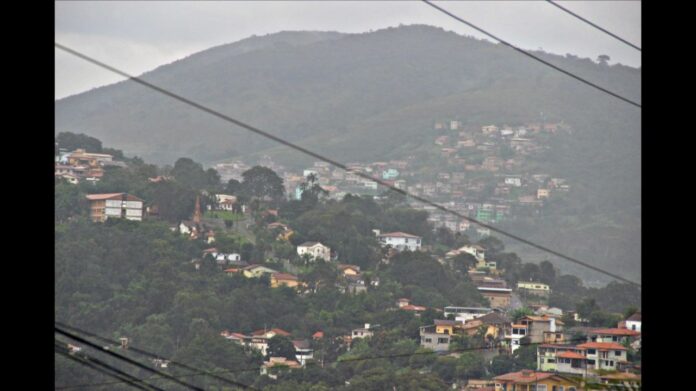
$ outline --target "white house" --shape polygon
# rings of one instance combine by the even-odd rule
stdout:
[[[327,246],[324,245],[319,242],[306,242],[301,244],[297,248],[297,254],[301,257],[305,254],[309,254],[313,260],[314,259],[321,258],[327,261],[331,260],[331,249]]]
[[[295,356],[300,365],[305,366],[308,360],[313,360],[313,350],[310,346],[309,341],[305,340],[293,340],[292,342],[295,349]]]
[[[225,210],[232,211],[234,205],[237,201],[237,197],[232,195],[220,194],[216,194],[217,210]]]
[[[521,178],[519,177],[507,177],[504,179],[504,183],[507,185],[515,186],[516,187],[520,187],[521,185]]]
[[[402,251],[404,250],[415,251],[419,250],[421,246],[421,237],[402,232],[393,232],[391,233],[386,233],[378,235],[378,238],[382,246],[386,246],[388,245],[397,250]]]
[[[458,251],[461,252],[467,253],[474,256],[478,261],[484,260],[485,258],[485,250],[482,246],[476,245],[466,245],[458,249]]]
[[[371,337],[375,334],[373,330],[379,325],[372,325],[368,323],[366,323],[364,328],[357,328],[352,330],[351,335],[352,339]]]
[[[625,321],[625,328],[631,330],[632,330],[640,332],[641,330],[641,314],[642,313],[638,312],[628,317]]]

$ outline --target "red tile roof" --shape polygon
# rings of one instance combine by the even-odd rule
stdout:
[[[586,359],[586,357],[581,354],[573,352],[562,352],[557,354],[557,357],[561,358],[580,359]]]
[[[554,376],[554,373],[542,372],[537,372],[529,370],[524,370],[522,371],[509,373],[492,378],[497,381],[510,382],[518,384],[522,384],[531,383],[548,378]]]
[[[317,331],[311,336],[315,339],[320,339],[324,337],[324,335],[323,331]]]
[[[590,349],[609,350],[627,350],[627,348],[617,343],[613,342],[590,342],[586,343],[577,345],[578,348]]]
[[[619,328],[599,328],[597,329],[593,329],[588,332],[592,335],[597,334],[605,335],[622,336],[637,336],[641,334],[640,332],[632,330]]]
[[[297,281],[298,279],[298,277],[292,274],[286,273],[273,273],[272,276],[274,278],[277,280],[288,280]]]

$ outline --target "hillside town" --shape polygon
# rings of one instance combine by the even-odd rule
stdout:
[[[366,227],[359,244],[349,244],[311,229],[314,222],[303,222],[290,207],[328,208],[355,197],[392,208],[387,198],[377,191],[377,183],[353,174],[361,171],[404,190],[435,199],[450,199],[450,207],[484,222],[492,223],[507,218],[519,208],[533,208],[570,187],[563,179],[541,174],[514,174],[526,157],[545,147],[542,138],[567,129],[557,124],[529,124],[520,128],[484,126],[476,132],[461,129],[459,121],[435,122],[435,129],[452,131],[450,135],[438,136],[435,141],[449,165],[448,170],[437,175],[435,182],[419,182],[409,173],[410,161],[399,161],[352,164],[347,174],[320,162],[300,174],[284,171],[272,163],[250,167],[239,162],[216,166],[217,182],[232,184],[217,191],[196,190],[183,206],[192,212],[181,218],[164,218],[174,205],[162,198],[138,196],[125,187],[116,192],[86,192],[75,215],[84,214],[95,224],[108,224],[123,220],[136,224],[161,221],[178,238],[194,243],[201,250],[188,261],[187,273],[211,273],[239,283],[256,280],[271,290],[287,292],[298,299],[311,297],[331,289],[346,297],[365,297],[395,283],[396,272],[383,273],[419,259],[453,273],[472,287],[469,295],[437,306],[419,290],[405,289],[413,295],[397,297],[383,310],[384,318],[407,316],[416,323],[416,335],[400,334],[400,338],[441,359],[459,360],[464,352],[475,352],[487,366],[504,363],[511,371],[499,374],[485,369],[450,381],[453,388],[464,390],[515,390],[578,391],[590,386],[594,389],[633,389],[640,386],[641,312],[636,308],[613,324],[586,318],[595,315],[581,308],[563,309],[552,305],[559,275],[552,266],[549,280],[537,265],[512,263],[492,243],[489,233],[473,232],[474,224],[429,212],[425,220],[428,232],[408,232],[418,226],[404,223],[381,223]],[[286,324],[269,320],[246,329],[218,328],[219,344],[233,344],[262,358],[257,375],[278,381],[310,366],[328,366],[326,346],[349,357],[374,341],[402,330],[392,324],[361,323],[342,334],[314,328],[301,335],[285,330]],[[94,153],[79,149],[65,151],[57,148],[55,176],[58,184],[89,190],[107,184],[110,177],[135,164],[105,153]],[[184,176],[176,168],[171,172],[148,176],[143,186],[163,186],[181,181]],[[374,263],[348,255],[372,246],[378,257]],[[266,192],[274,175],[282,183],[281,200]],[[483,160],[476,163],[457,154],[471,148],[482,152]],[[234,189],[264,180],[261,193]],[[441,227],[452,236],[454,245],[433,236]],[[522,353],[529,354],[527,366],[515,364]],[[495,152],[504,147],[510,149],[505,160]],[[484,188],[494,186],[490,196],[482,196]],[[524,267],[537,270],[524,279]],[[410,204],[410,214],[424,209]],[[261,240],[268,240],[269,245],[261,248]],[[461,305],[468,302],[479,306]]]

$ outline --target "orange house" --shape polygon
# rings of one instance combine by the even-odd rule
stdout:
[[[287,273],[273,273],[270,280],[272,289],[278,287],[282,285],[290,287],[296,287],[300,284],[297,276]]]
[[[558,390],[571,391],[580,391],[581,387],[580,382],[568,377],[548,372],[538,372],[530,370],[521,370],[523,371],[509,373],[492,378],[495,383],[495,391],[539,391],[543,390],[550,391]]]

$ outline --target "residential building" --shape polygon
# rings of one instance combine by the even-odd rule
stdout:
[[[360,267],[355,265],[345,264],[340,264],[338,265],[338,269],[342,274],[344,276],[356,276],[360,275]]]
[[[351,333],[351,337],[353,340],[357,338],[361,338],[372,337],[374,334],[374,329],[380,326],[378,325],[372,325],[368,323],[366,323],[363,328],[359,328],[353,329]]]
[[[301,284],[300,283],[298,277],[292,274],[286,273],[272,273],[270,279],[271,287],[276,288],[281,286],[285,286],[293,288]]]
[[[420,346],[426,348],[430,349],[436,352],[447,352],[449,349],[449,345],[451,341],[451,335],[446,333],[437,333],[436,329],[436,325],[432,325],[428,326],[420,326]]]
[[[537,199],[544,199],[549,198],[550,194],[550,193],[549,189],[547,189],[539,188],[537,191]]]
[[[494,377],[495,385],[495,391],[575,391],[581,390],[579,381],[558,374],[546,372],[538,372],[530,370],[522,370],[522,371],[510,373]]]
[[[475,245],[466,245],[462,247],[460,247],[457,251],[467,253],[474,256],[477,260],[484,260],[485,258],[485,250],[482,246],[473,244]]]
[[[629,329],[617,328],[595,328],[587,330],[588,342],[614,342],[622,344],[624,343],[631,342],[640,337],[640,332]]]
[[[327,261],[331,261],[331,249],[319,242],[310,242],[301,243],[297,248],[297,254],[302,257],[304,254],[308,254],[312,260],[321,259]]]
[[[261,366],[260,375],[266,375],[273,379],[277,379],[278,372],[289,369],[295,369],[300,368],[303,366],[296,361],[288,359],[284,357],[270,357],[268,361],[264,361],[263,365]]]
[[[493,311],[491,308],[475,307],[468,307],[446,306],[443,312],[445,317],[449,317],[451,315],[455,315],[455,320],[459,321],[464,322],[483,316]]]
[[[549,285],[537,282],[518,282],[517,287],[520,290],[522,290],[532,294],[547,297],[550,295],[550,289]]]
[[[580,348],[584,349],[587,360],[587,365],[593,369],[616,370],[618,363],[627,361],[627,348],[615,342],[591,342],[577,345],[577,348]]]
[[[585,355],[585,349],[580,348],[572,345],[562,344],[542,344],[537,346],[537,369],[543,371],[557,372],[564,373],[586,375],[588,368],[587,358]]]
[[[435,328],[436,326],[435,332],[439,334],[450,334],[450,335],[454,334],[456,328],[464,323],[460,321],[446,320],[435,319],[434,322]]]
[[[248,345],[252,348],[259,351],[262,355],[266,356],[267,352],[268,345],[268,341],[273,337],[277,335],[287,337],[291,335],[290,333],[284,330],[278,328],[274,328],[269,330],[258,330],[251,333],[251,339]]]
[[[620,322],[619,323],[618,327],[640,332],[642,323],[641,320],[641,312],[636,312],[630,316],[626,319]]]
[[[488,299],[492,308],[507,308],[510,306],[512,290],[508,288],[504,288],[484,287],[479,286],[477,288],[482,295],[487,299]]]
[[[143,200],[127,193],[108,193],[104,194],[92,194],[85,196],[90,203],[90,216],[93,222],[103,222],[110,218],[123,218],[129,220],[142,221],[143,211]]]
[[[612,389],[641,390],[641,375],[625,372],[618,372],[614,373],[610,373],[598,376],[600,380],[600,384],[606,385],[608,389]]]
[[[245,277],[250,278],[256,278],[260,277],[265,274],[271,274],[278,273],[278,271],[264,266],[253,264],[240,269]]]
[[[421,247],[421,237],[414,235],[402,232],[391,232],[391,233],[378,234],[378,239],[382,246],[390,246],[395,249],[399,251],[409,250],[410,251],[418,251]]]
[[[527,334],[531,343],[544,343],[544,332],[553,332],[562,331],[563,322],[555,318],[547,316],[534,316],[530,315],[524,317],[519,320],[519,323],[527,326],[529,330]]]
[[[295,356],[300,365],[305,366],[308,360],[313,360],[313,351],[308,340],[293,340],[292,342],[295,349]]]
[[[521,339],[526,337],[528,334],[528,326],[524,324],[518,324],[512,323],[509,330],[509,334],[503,335],[508,344],[510,349],[510,353],[513,353],[520,347]]]

